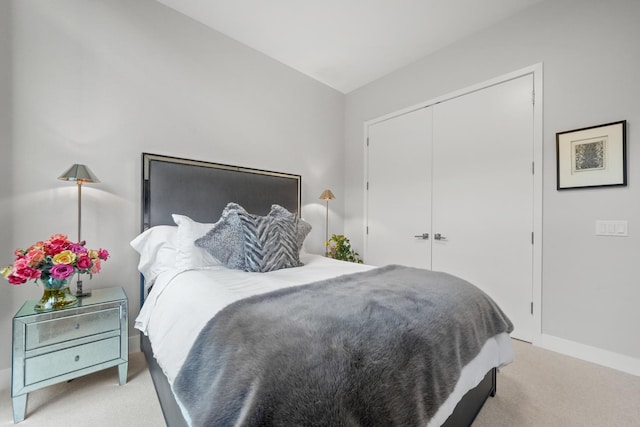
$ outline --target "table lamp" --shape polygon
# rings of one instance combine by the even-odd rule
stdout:
[[[82,243],[81,236],[81,215],[82,183],[99,183],[100,181],[86,165],[80,164],[73,164],[68,170],[58,177],[59,180],[70,181],[74,181],[77,183],[78,193],[78,243]],[[82,286],[82,281],[79,274],[76,289],[76,296],[87,296],[91,295],[91,291],[83,291]]]

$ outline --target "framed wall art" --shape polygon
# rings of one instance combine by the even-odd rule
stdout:
[[[563,132],[556,133],[557,169],[557,186],[558,190],[627,185],[626,156],[626,120],[616,122]]]

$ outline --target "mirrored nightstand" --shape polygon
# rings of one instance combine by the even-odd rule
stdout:
[[[91,296],[79,298],[78,305],[66,309],[44,312],[36,312],[33,308],[38,300],[30,300],[25,303],[13,318],[12,396],[14,424],[25,419],[28,393],[35,390],[60,382],[65,381],[114,366],[118,366],[119,384],[124,385],[127,379],[128,359],[128,304],[126,294],[122,288],[94,289]]]

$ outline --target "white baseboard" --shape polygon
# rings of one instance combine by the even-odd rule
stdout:
[[[640,376],[640,359],[598,348],[583,344],[546,334],[542,334],[540,342],[540,347],[607,367],[631,374],[636,376]]]

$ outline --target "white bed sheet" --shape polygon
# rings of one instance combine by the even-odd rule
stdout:
[[[218,266],[194,270],[169,270],[159,275],[135,322],[135,327],[149,337],[156,359],[171,384],[175,378],[199,332],[214,315],[228,305],[243,298],[268,292],[283,288],[300,285],[341,275],[364,271],[375,267],[335,260],[318,255],[301,254],[301,261],[306,265],[302,267],[283,269],[266,273],[250,273]]]
[[[229,304],[244,298],[288,287],[300,285],[341,275],[370,270],[372,266],[339,261],[321,256],[303,253],[300,257],[305,266],[264,273],[250,273],[218,266],[194,270],[169,270],[159,275],[135,322],[135,327],[149,337],[157,361],[172,386],[177,375],[200,331],[213,316]],[[479,355],[464,368],[454,391],[432,419],[427,426],[439,426],[446,420],[465,393],[477,385],[491,368],[503,366],[513,361],[513,353],[509,335],[503,332],[486,342]]]

